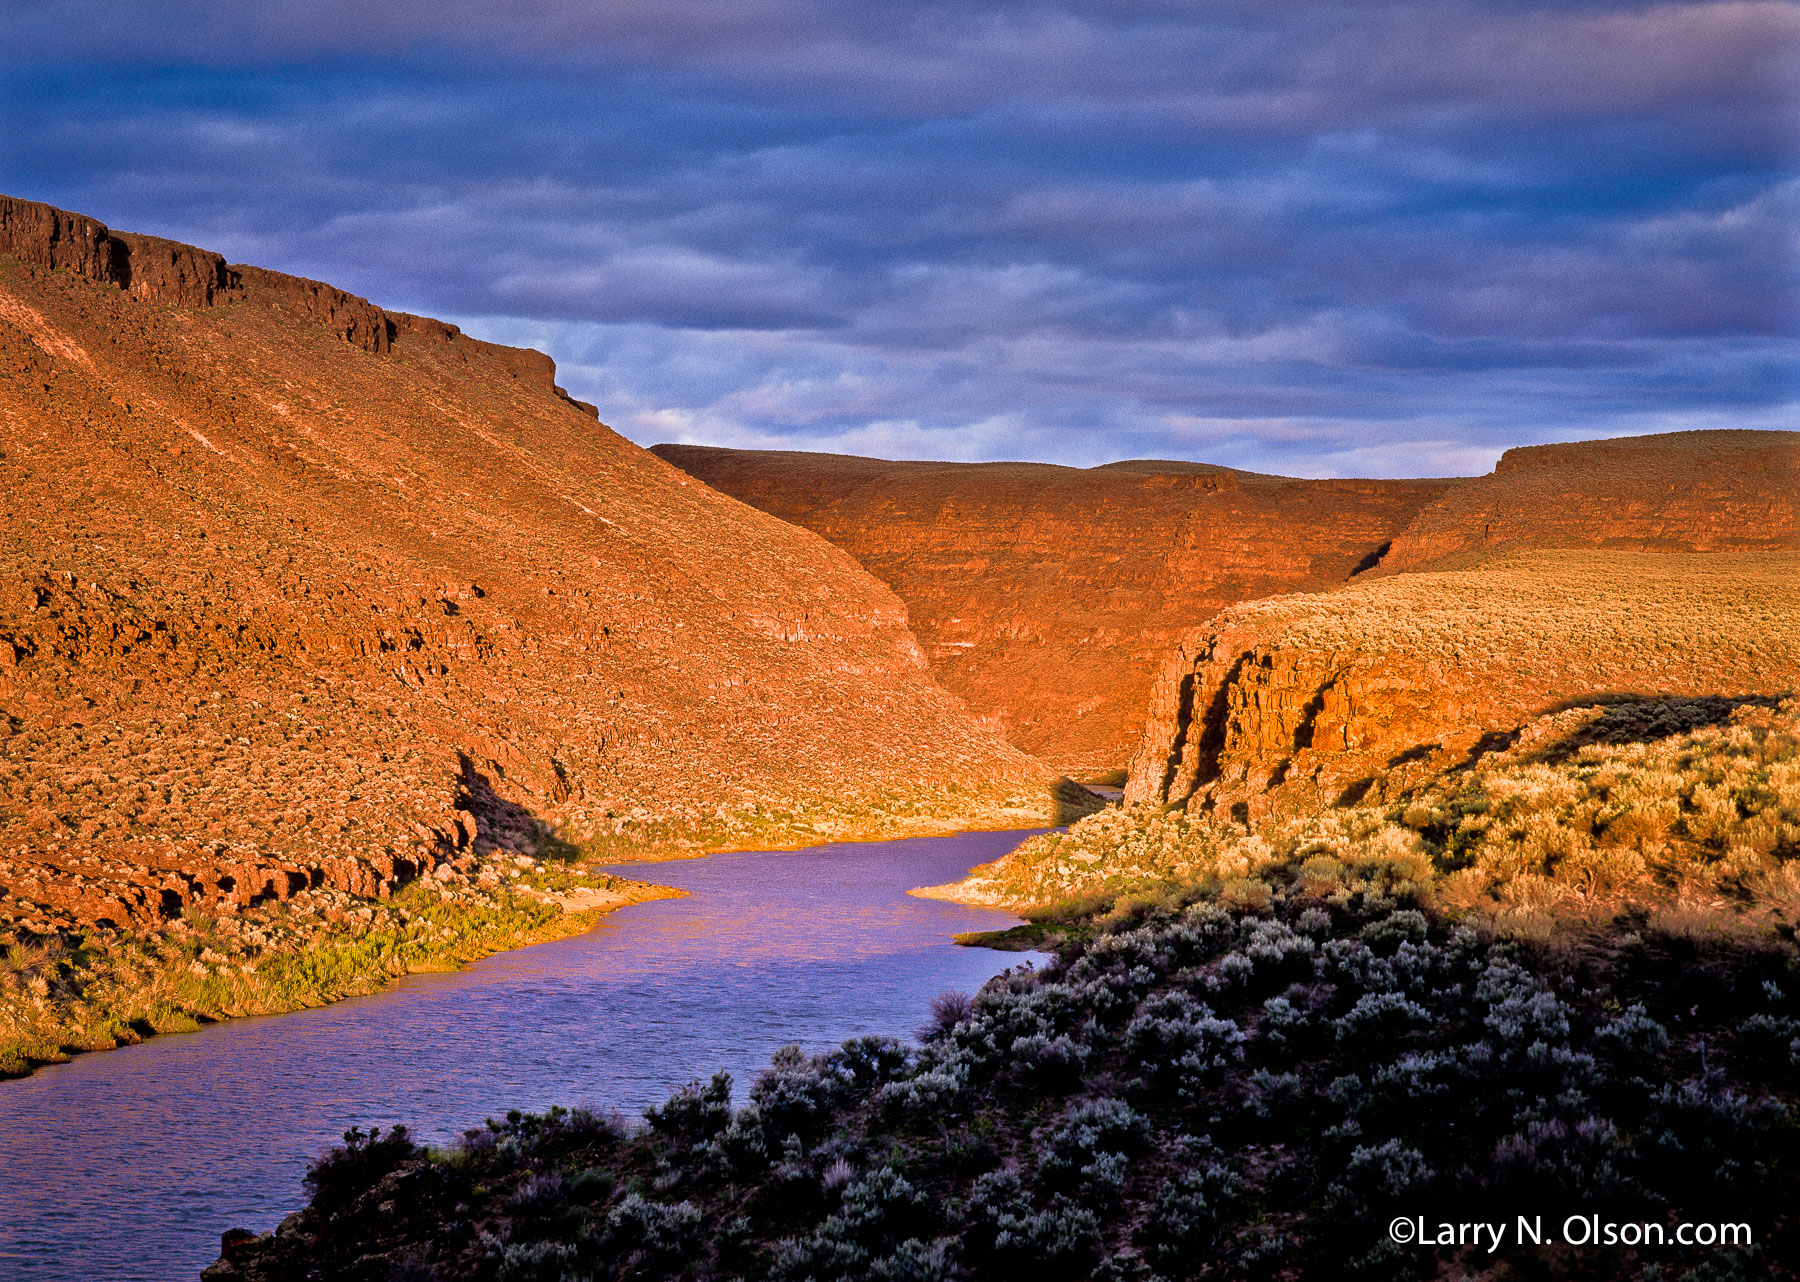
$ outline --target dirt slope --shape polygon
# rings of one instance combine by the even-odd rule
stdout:
[[[370,894],[472,847],[530,847],[550,828],[603,850],[739,844],[1030,819],[1043,801],[1044,769],[979,726],[931,678],[894,595],[825,540],[721,496],[620,438],[557,390],[548,357],[474,341],[441,323],[389,312],[324,285],[228,264],[201,249],[121,233],[46,206],[0,198],[0,888],[0,923],[145,922],[198,904],[241,904],[324,884]]]
[[[1372,788],[1398,795],[1413,784],[1505,744],[1529,720],[1564,707],[1648,696],[1779,697],[1800,685],[1800,551],[1662,553],[1645,551],[1516,549],[1460,566],[1365,580],[1333,592],[1246,603],[1221,613],[1183,643],[1159,680],[1126,800],[1166,804],[1255,824],[1364,800]]]
[[[1134,461],[1085,470],[1048,465],[895,462],[830,455],[663,445],[653,451],[723,492],[821,534],[847,551],[898,593],[939,678],[1020,747],[1068,770],[1122,769],[1138,739],[1154,676],[1173,644],[1198,621],[1237,601],[1337,584],[1376,560],[1416,512],[1454,486],[1446,481],[1300,481],[1183,462]]]

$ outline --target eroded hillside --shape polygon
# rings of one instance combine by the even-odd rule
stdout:
[[[1019,746],[1067,770],[1096,771],[1123,768],[1139,736],[1152,682],[1169,649],[1196,623],[1234,602],[1337,584],[1376,563],[1392,538],[1425,506],[1453,487],[1444,481],[1302,481],[1181,462],[1128,462],[1088,470],[1040,464],[905,463],[805,453],[759,452],[665,445],[654,451],[719,490],[819,533],[851,554],[898,593],[938,677]]]
[[[321,887],[370,896],[472,849],[531,849],[550,833],[597,850],[681,849],[1027,820],[1044,804],[1042,769],[977,724],[930,677],[895,596],[827,541],[720,495],[620,438],[557,389],[548,357],[474,341],[441,323],[389,312],[341,292],[27,202],[0,199],[0,665],[0,924],[40,932],[75,922],[151,925],[197,907],[240,907]]]

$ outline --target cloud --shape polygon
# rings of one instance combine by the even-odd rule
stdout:
[[[154,0],[128,25],[93,0],[33,0],[0,13],[1,187],[340,285],[501,339],[546,345],[572,388],[630,434],[970,458],[1002,453],[1067,461],[1177,454],[1297,472],[1468,467],[1507,445],[1715,415],[1777,421],[1796,404],[1798,9],[1778,2],[1554,4],[1425,0],[1381,4],[977,3],[953,6],[783,0],[705,0],[654,6],[297,0],[281,6]]]

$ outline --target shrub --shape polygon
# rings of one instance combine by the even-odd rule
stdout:
[[[329,1210],[346,1202],[367,1186],[377,1182],[404,1163],[422,1156],[424,1151],[412,1142],[406,1126],[395,1126],[384,1135],[378,1126],[365,1132],[355,1127],[344,1133],[344,1145],[327,1150],[310,1164],[305,1179],[315,1204]]]
[[[1243,1183],[1226,1167],[1209,1163],[1180,1171],[1165,1185],[1150,1216],[1138,1237],[1158,1267],[1171,1275],[1178,1275],[1200,1260],[1214,1257],[1240,1198]]]
[[[675,1270],[700,1255],[704,1219],[699,1208],[688,1202],[666,1205],[645,1200],[640,1194],[633,1192],[626,1195],[606,1217],[602,1246],[606,1252],[625,1261],[627,1267],[653,1272]]]
[[[1503,1220],[1552,1202],[1665,1220],[1754,1222],[1759,1241],[1731,1265],[1766,1277],[1795,1252],[1796,1167],[1800,966],[1790,945],[1673,941],[1629,932],[1563,940],[1552,948],[1508,941],[1362,891],[1322,908],[1298,885],[1257,914],[1175,908],[1063,952],[1043,973],[1003,977],[922,1047],[865,1037],[818,1056],[785,1047],[735,1110],[724,1077],[677,1091],[633,1132],[587,1113],[509,1114],[441,1156],[361,1133],[327,1164],[299,1231],[275,1236],[295,1266],[255,1282],[358,1275],[400,1265],[452,1282],[492,1282],[499,1277],[772,1277],[792,1282],[949,1277],[1141,1281],[1194,1275],[1291,1280],[1459,1275],[1472,1258],[1428,1249],[1397,1252],[1381,1235],[1393,1213],[1452,1219],[1477,1204]],[[1576,1252],[1556,1265],[1612,1282],[1644,1282],[1633,1255]],[[1478,1266],[1526,1274],[1543,1269],[1539,1255],[1509,1249]],[[1242,980],[1206,988],[1227,958]]]
[[[728,1073],[718,1072],[703,1086],[697,1081],[683,1086],[673,1093],[665,1104],[647,1109],[644,1114],[652,1131],[671,1140],[690,1146],[702,1144],[720,1134],[730,1125],[732,1079]]]

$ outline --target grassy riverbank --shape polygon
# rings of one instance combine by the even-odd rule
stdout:
[[[719,853],[802,849],[829,843],[891,841],[975,831],[1007,831],[1071,823],[1104,808],[1106,799],[1065,776],[1049,780],[1043,796],[995,798],[979,787],[953,784],[933,794],[889,790],[797,807],[750,803],[715,813],[683,812],[672,819],[635,821],[616,833],[564,833],[558,838],[570,853],[584,861],[602,863],[647,862],[701,857]]]
[[[594,872],[518,857],[486,864],[473,878],[415,882],[386,900],[368,900],[318,889],[227,916],[177,919],[152,933],[96,930],[54,936],[9,947],[0,963],[0,1076],[16,1076],[81,1051],[114,1048],[156,1033],[184,1031],[227,1018],[292,1011],[376,991],[406,973],[451,969],[492,953],[579,933],[612,908],[682,892]]]
[[[1391,804],[1340,808],[1255,832],[1214,817],[1152,807],[1104,811],[1060,833],[1036,838],[958,882],[917,892],[1055,919],[1202,897],[1253,908],[1282,886],[1302,883],[1320,896],[1355,894],[1371,887],[1402,892],[1443,913],[1482,921],[1503,935],[1546,939],[1562,924],[1588,926],[1633,919],[1674,934],[1763,936],[1800,927],[1800,702],[1651,699],[1572,709],[1524,726],[1511,748],[1426,782]]]
[[[72,930],[13,943],[0,952],[0,1077],[18,1076],[78,1052],[110,1048],[228,1018],[301,1009],[375,991],[407,972],[450,969],[490,954],[580,932],[602,911],[682,892],[608,874],[604,863],[691,858],[733,849],[789,849],[834,841],[935,835],[977,827],[1043,823],[1041,809],[971,809],[959,789],[935,805],[920,804],[905,794],[884,794],[859,810],[755,812],[712,827],[692,818],[669,830],[660,844],[643,844],[650,833],[634,830],[632,842],[536,831],[540,859],[494,850],[477,869],[414,882],[384,901],[317,889],[229,914],[175,918],[156,931]],[[1047,804],[1064,823],[1098,808],[1101,800],[1066,779],[1056,781]]]

